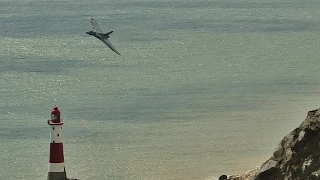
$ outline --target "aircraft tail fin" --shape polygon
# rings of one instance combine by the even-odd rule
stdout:
[[[105,39],[110,37],[108,36],[112,33],[114,32],[112,31],[109,32],[105,34],[103,34],[103,36]]]
[[[111,34],[112,33],[114,32],[112,31],[109,32],[104,35],[108,35],[107,36]]]

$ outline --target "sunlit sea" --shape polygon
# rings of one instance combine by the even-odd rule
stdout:
[[[320,102],[320,1],[315,0],[119,0],[0,0],[0,145],[0,177],[4,180],[43,180],[47,178],[49,159],[50,132],[47,120],[54,105],[59,106],[64,122],[63,142],[67,177],[82,180],[209,180],[223,174],[241,173],[255,168],[268,159],[282,138],[301,123],[309,110],[319,108]],[[118,55],[97,39],[84,33],[91,30],[90,17],[94,18],[104,32],[114,31],[108,39],[122,55]]]

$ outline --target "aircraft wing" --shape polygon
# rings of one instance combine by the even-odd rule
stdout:
[[[110,49],[119,55],[121,55],[115,48],[108,39],[101,39],[101,41],[107,45]]]
[[[91,23],[93,27],[93,31],[94,31],[98,33],[102,33],[103,35],[103,33],[100,28],[96,22],[92,17],[91,19]]]

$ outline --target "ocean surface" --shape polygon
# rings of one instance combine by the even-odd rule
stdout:
[[[84,1],[80,0],[1,0],[0,5],[0,143],[0,177],[5,180],[43,180],[47,178],[50,140],[50,132],[47,120],[54,105],[59,106],[64,122],[63,142],[67,176],[82,180],[208,180],[223,174],[232,174],[245,172],[258,166],[268,159],[282,138],[301,123],[309,110],[320,108],[320,72],[320,1],[316,0],[111,0]],[[91,30],[90,17],[94,18],[104,32],[113,31],[109,39],[122,55],[117,55],[97,39],[84,33]]]

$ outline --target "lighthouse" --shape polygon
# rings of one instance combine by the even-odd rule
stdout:
[[[50,127],[50,150],[49,163],[48,176],[47,180],[72,180],[67,178],[65,169],[64,160],[63,147],[62,134],[62,130],[63,122],[61,118],[60,120],[60,112],[57,106],[55,106],[51,112],[51,118],[52,119],[48,120],[48,124]]]

